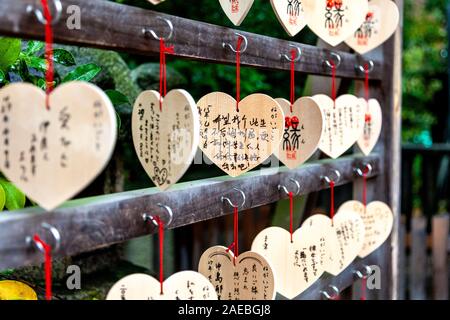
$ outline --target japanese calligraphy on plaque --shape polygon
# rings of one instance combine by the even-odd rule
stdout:
[[[228,94],[220,92],[214,92],[203,97],[197,102],[200,119],[200,148],[208,157],[212,161],[230,176],[236,177],[252,169],[262,163],[278,149],[283,134],[284,122],[284,115],[279,103],[265,94],[252,94],[239,102],[239,111],[236,110],[236,100]]]
[[[0,152],[0,171],[32,200],[47,210],[52,210],[81,191],[104,169],[113,152],[117,135],[117,127],[115,110],[106,94],[94,85],[84,82],[69,82],[56,88],[49,97],[49,109],[46,108],[46,94],[39,88],[27,83],[17,83],[9,85],[0,90],[0,131],[1,135]]]
[[[163,286],[163,294],[161,294],[160,282],[151,276],[144,274],[133,274],[125,277],[116,283],[110,290],[105,300],[217,300],[217,296],[213,286],[203,275],[193,271],[183,271],[174,274],[164,281]]]
[[[322,94],[312,96],[322,110],[324,117],[324,128],[321,141],[319,147],[324,153],[334,159],[338,158],[356,142],[363,133],[365,120],[365,115],[366,105],[365,100],[359,99],[352,95],[346,94],[339,97],[334,101],[329,97]]]
[[[227,248],[220,246],[214,246],[205,251],[200,258],[198,271],[202,274],[211,282],[215,289],[219,300],[273,300],[276,294],[275,287],[275,277],[272,268],[265,258],[257,253],[251,251],[240,254],[235,260],[231,250],[227,252]]]
[[[398,7],[392,0],[369,0],[369,8],[364,21],[358,29],[354,32],[352,36],[345,40],[346,44],[360,54],[364,54],[379,46],[389,38],[395,31],[399,23],[400,16]]]
[[[276,100],[280,105],[285,116],[285,123],[282,140],[278,149],[275,153],[279,160],[285,164],[288,168],[293,169],[307,161],[314,153],[317,149],[322,137],[323,125],[324,120],[322,111],[313,98],[304,97],[297,100],[294,104],[291,113],[290,102],[285,99],[278,98]]]
[[[306,20],[303,9],[302,4],[302,0],[271,0],[271,4],[276,15],[285,30],[290,36],[294,36],[302,30],[306,25]]]
[[[279,293],[289,299],[292,299],[296,297],[312,285],[322,275],[329,260],[330,254],[330,242],[328,238],[331,233],[331,227],[328,221],[321,222],[320,219],[329,220],[325,215],[317,215],[306,220],[302,227],[294,232],[291,240],[291,236],[289,232],[279,227],[271,227],[264,230],[257,235],[252,244],[252,251],[256,252],[268,260],[274,270],[276,281],[276,288]]]
[[[390,207],[386,204],[379,201],[371,202],[365,208],[364,204],[358,201],[348,201],[341,205],[338,212],[342,210],[356,212],[361,216],[365,227],[365,233],[364,242],[361,250],[358,255],[362,258],[364,258],[373,252],[385,242],[391,233],[393,226],[394,216]]]
[[[364,127],[363,133],[360,137],[357,142],[360,149],[365,155],[369,155],[375,147],[381,133],[382,125],[382,114],[381,107],[378,101],[374,99],[370,99],[367,103],[365,99],[361,99],[361,103],[366,105]]]
[[[229,19],[234,25],[239,26],[244,20],[253,4],[254,0],[218,0],[223,10]]]
[[[330,45],[335,46],[347,39],[359,28],[364,21],[368,10],[368,0],[302,0],[305,16],[307,19],[307,24],[314,33]]]
[[[166,190],[180,179],[192,163],[199,140],[199,119],[195,102],[186,90],[175,89],[169,92],[163,100],[162,109],[160,109],[160,96],[158,92],[151,90],[141,93],[135,103],[132,116],[132,130],[134,146],[141,164],[155,185],[162,190]]]
[[[330,260],[326,267],[326,271],[333,275],[337,275],[349,266],[354,260],[357,257],[363,246],[365,237],[365,228],[363,220],[359,214],[351,210],[341,209],[334,217],[330,224],[333,230],[330,235]]]

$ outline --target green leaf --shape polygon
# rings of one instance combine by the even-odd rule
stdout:
[[[93,79],[101,70],[101,67],[98,66],[94,64],[85,64],[87,65],[82,65],[76,68],[67,74],[62,81],[63,83],[71,81],[89,81]]]
[[[47,89],[46,88],[46,81],[43,79],[38,79],[37,83],[36,85],[43,90]]]
[[[21,39],[5,38],[0,38],[0,70],[5,71],[12,65],[16,62],[18,58],[21,51]]]
[[[0,184],[0,211],[2,211],[5,205],[6,201],[6,194],[2,186]]]
[[[119,106],[125,104],[130,104],[130,102],[126,95],[125,95],[119,91],[115,90],[106,90],[105,92],[111,101],[114,106]]]
[[[68,51],[63,49],[54,49],[53,54],[53,61],[64,66],[73,66],[76,64],[74,56]]]
[[[0,83],[3,83],[5,80],[5,76],[4,72],[0,70]]]
[[[121,117],[120,116],[118,112],[116,112],[117,127],[119,131],[120,131],[122,123]]]
[[[25,52],[28,55],[32,55],[38,52],[43,48],[45,44],[43,42],[37,41],[29,41],[27,45],[27,48]]]
[[[24,208],[26,200],[26,199],[25,195],[10,182],[4,179],[0,179],[0,186],[4,189],[6,196],[5,206],[10,211],[19,209]]]
[[[46,71],[47,69],[47,64],[46,60],[38,57],[31,56],[26,58],[25,61],[28,67],[36,69],[42,71]]]

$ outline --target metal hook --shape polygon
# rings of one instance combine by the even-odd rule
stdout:
[[[172,22],[168,19],[167,18],[157,17],[156,19],[164,21],[167,23],[170,29],[169,35],[166,37],[160,37],[156,34],[154,30],[149,28],[144,27],[141,32],[145,35],[151,34],[156,40],[160,40],[161,39],[165,41],[167,41],[171,39],[173,35],[174,29]]]
[[[39,22],[45,25],[47,22],[44,15],[40,9],[31,4],[29,4],[26,8],[26,12],[29,14],[34,13],[34,14]],[[60,0],[53,0],[53,2],[56,12],[52,15],[53,17],[51,23],[53,25],[59,22],[60,19],[62,14],[62,4]]]
[[[334,169],[333,172],[335,173],[336,179],[332,179],[328,176],[321,176],[321,179],[325,181],[325,182],[329,184],[329,183],[333,182],[336,183],[340,180],[341,176],[340,172],[336,169]]]
[[[221,201],[223,202],[225,201],[229,203],[229,205],[233,207],[234,208],[243,208],[243,207],[245,204],[246,200],[246,196],[244,192],[242,190],[235,187],[233,190],[237,191],[242,195],[243,201],[241,204],[242,205],[234,205],[228,197],[224,197],[224,196],[221,197]]]
[[[54,239],[53,252],[55,252],[59,251],[61,244],[61,236],[59,231],[53,226],[47,223],[42,223],[41,226],[44,229],[49,231]],[[38,250],[44,253],[45,253],[44,247],[43,247],[41,243],[34,241],[33,237],[29,236],[27,237],[26,238],[26,243],[30,245],[30,244],[35,246]]]
[[[166,228],[167,227],[172,223],[173,219],[173,212],[171,208],[169,206],[158,203],[157,205],[160,207],[165,209],[169,214],[169,219],[165,224]],[[159,225],[154,216],[144,213],[143,216],[144,221],[151,221],[157,228]]]
[[[369,73],[373,71],[374,69],[374,62],[372,60],[368,60],[367,63],[369,67],[367,71]],[[355,69],[363,73],[365,73],[366,72],[365,65],[361,65],[355,65]]]
[[[330,54],[330,58],[335,57],[334,66],[335,69],[339,68],[339,67],[341,64],[342,59],[341,58],[338,53],[332,52]],[[333,68],[333,66],[329,59],[325,60],[324,61],[325,65],[330,68]]]
[[[286,54],[279,54],[280,58],[284,57],[287,61],[292,62],[297,62],[301,59],[302,51],[300,47],[290,44],[289,43],[289,47],[296,48],[297,50],[297,54],[295,59],[294,60]]]
[[[335,293],[336,294],[334,294],[330,296],[328,292],[326,291],[320,291],[323,296],[328,300],[330,300],[334,299],[338,296],[340,292],[338,288],[337,287],[333,285],[329,285],[330,289],[331,287]]]
[[[295,193],[294,194],[295,196],[299,195],[300,191],[301,191],[300,184],[298,181],[292,178],[290,178],[289,181],[293,182],[296,186],[297,189]],[[283,190],[286,194],[290,195],[288,194],[290,193],[286,187],[287,186],[282,185],[278,185],[278,190]]]
[[[244,46],[239,50],[239,53],[242,53],[246,51],[248,46],[248,42],[247,37],[239,33],[235,32],[235,35],[239,36],[237,37],[242,37],[244,41]],[[223,42],[222,45],[223,48],[229,47],[234,53],[238,53],[238,51],[236,49],[235,50],[231,44]]]
[[[365,274],[364,274],[359,270],[355,270],[353,273],[360,279],[367,278],[372,272],[372,268],[368,267],[370,266],[365,265],[364,267],[365,271]]]
[[[365,164],[364,163],[364,168],[362,170],[359,168],[354,168],[354,171],[358,176],[363,177],[364,175],[364,173],[368,176],[372,173],[373,169],[372,165],[369,163]]]

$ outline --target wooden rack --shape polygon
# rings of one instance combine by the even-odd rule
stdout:
[[[62,235],[61,247],[56,256],[73,255],[100,248],[154,232],[150,226],[143,221],[142,214],[161,210],[157,204],[163,204],[172,208],[174,216],[170,229],[214,218],[231,213],[230,207],[220,201],[221,196],[235,197],[233,187],[241,188],[247,199],[244,210],[275,202],[286,196],[277,189],[278,184],[286,184],[291,177],[301,181],[301,195],[327,188],[320,178],[336,168],[343,175],[338,184],[353,183],[357,178],[353,169],[369,162],[374,168],[368,183],[368,189],[375,198],[389,204],[397,216],[392,237],[381,248],[364,260],[358,259],[337,277],[324,276],[298,298],[303,299],[321,299],[321,290],[326,290],[331,283],[342,290],[354,284],[353,270],[365,264],[376,264],[382,268],[382,289],[373,297],[385,299],[396,297],[396,285],[397,263],[396,259],[399,192],[400,152],[400,114],[401,30],[382,46],[380,53],[381,59],[374,59],[374,69],[371,75],[371,94],[381,102],[383,110],[383,129],[381,138],[374,154],[367,157],[355,155],[334,160],[326,160],[310,163],[295,170],[271,169],[250,172],[238,178],[222,177],[180,184],[166,192],[148,189],[72,201],[52,212],[44,212],[40,209],[33,208],[0,215],[0,269],[36,264],[42,262],[42,256],[26,243],[25,238],[34,234],[42,223],[46,222],[56,227]],[[172,23],[175,31],[169,43],[176,45],[176,57],[226,64],[235,63],[235,56],[221,46],[225,42],[232,43],[236,41],[236,30],[101,0],[63,0],[63,14],[59,23],[54,25],[55,42],[122,51],[143,55],[155,55],[159,53],[159,42],[143,33],[143,28],[151,28],[158,34],[163,35],[168,32],[166,23],[158,18],[168,18]],[[239,31],[248,38],[248,48],[241,58],[242,65],[269,69],[288,70],[290,65],[279,56],[288,52],[290,43],[303,50],[301,62],[296,64],[297,71],[309,74],[330,76],[332,71],[323,64],[330,56],[331,50]],[[11,1],[0,0],[0,35],[33,39],[43,39],[44,28],[33,15],[26,12],[26,6],[37,3],[32,0]],[[340,55],[342,62],[337,71],[337,77],[362,80],[364,75],[355,68],[365,62],[363,57],[350,53],[334,51]],[[69,4],[81,7],[82,30],[69,30],[64,23],[68,16],[65,9]],[[396,1],[397,5],[402,9],[402,1]],[[202,201],[191,201],[201,196]]]

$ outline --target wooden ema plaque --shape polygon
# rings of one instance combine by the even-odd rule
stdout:
[[[259,254],[251,251],[240,254],[236,260],[234,266],[234,257],[231,251],[227,252],[227,248],[220,246],[214,246],[205,251],[202,255],[199,262],[199,272],[205,276],[214,286],[219,300],[273,300],[276,294],[275,287],[275,277],[272,269],[268,262]]]
[[[285,116],[285,125],[282,140],[279,147],[275,153],[278,159],[289,168],[293,169],[299,166],[308,160],[316,151],[321,140],[324,120],[322,111],[313,98],[303,97],[295,101],[291,113],[290,106],[290,101],[280,98],[276,99],[282,109]]]
[[[379,201],[371,202],[365,208],[364,204],[358,201],[347,201],[340,207],[338,212],[342,210],[348,211],[352,211],[360,215],[363,221],[365,228],[365,235],[362,248],[358,254],[359,257],[364,258],[366,257],[380,247],[387,239],[391,233],[393,227],[394,217],[391,209],[384,203]]]
[[[239,102],[239,111],[236,110],[236,100],[228,94],[220,92],[214,92],[203,97],[197,102],[200,119],[200,147],[209,159],[230,176],[236,177],[256,167],[270,157],[278,148],[283,134],[284,122],[284,115],[279,103],[265,94],[251,94]]]
[[[363,133],[357,142],[359,148],[365,155],[369,155],[372,151],[376,145],[380,136],[382,128],[382,114],[381,107],[378,101],[374,99],[370,99],[367,103],[365,99],[362,99],[361,103],[365,103],[367,107],[365,113],[365,120]]]
[[[193,271],[183,271],[174,274],[164,281],[163,286],[163,295],[161,292],[160,282],[154,278],[146,274],[133,274],[125,277],[116,283],[110,290],[105,300],[217,300],[217,296],[213,286],[203,275]]]
[[[324,128],[321,141],[319,147],[322,151],[330,157],[336,159],[348,150],[359,138],[363,134],[365,117],[365,108],[366,104],[363,99],[359,99],[352,95],[348,94],[343,95],[337,98],[334,103],[330,97],[320,94],[313,97],[322,110],[324,115]]]
[[[332,46],[336,46],[350,37],[361,25],[364,21],[368,10],[368,0],[303,0],[302,3],[309,28],[319,37],[324,41]]]
[[[392,0],[369,0],[369,7],[364,21],[358,29],[354,32],[352,36],[346,39],[345,43],[354,50],[360,54],[364,54],[374,49],[384,43],[397,29],[399,22],[400,14],[397,6]]]
[[[329,236],[332,231],[329,222],[329,218],[323,215],[314,215],[305,221],[301,227],[293,233],[292,242],[290,232],[278,227],[271,227],[260,232],[254,240],[252,246],[252,251],[257,252],[269,261],[274,270],[276,278],[276,291],[288,299],[292,299],[296,297],[312,285],[323,273],[330,258]]]
[[[229,19],[234,25],[239,26],[244,20],[253,4],[254,0],[218,0],[223,10]]]
[[[271,4],[276,15],[278,19],[287,33],[292,37],[299,33],[306,25],[306,19],[301,0],[271,0]]]
[[[199,139],[199,119],[195,102],[188,92],[184,90],[176,89],[169,92],[163,100],[162,109],[160,111],[160,94],[153,90],[145,91],[139,95],[134,106],[132,116],[132,130],[134,146],[139,159],[147,174],[159,189],[166,190],[180,179],[190,166],[195,155]]]
[[[46,108],[46,93],[39,88],[27,83],[15,83],[7,86],[0,90],[0,115],[1,119],[0,132],[1,136],[0,151],[0,171],[32,200],[47,210],[52,210],[84,189],[106,166],[114,150],[117,134],[116,113],[109,99],[103,91],[90,83],[82,82],[68,82],[57,87],[49,97],[49,109]]]

